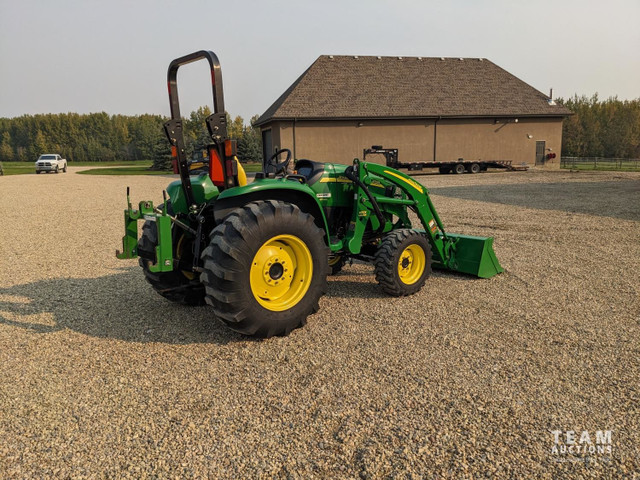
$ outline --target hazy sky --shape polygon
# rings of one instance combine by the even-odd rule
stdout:
[[[513,0],[387,1],[367,0],[279,1],[117,0],[0,0],[0,118],[25,114],[71,112],[87,113],[101,111],[131,115],[147,113],[169,114],[166,86],[166,69],[172,59],[200,49],[213,50],[221,60],[227,112],[249,119],[255,113],[261,114],[321,54],[477,57],[487,58],[546,94],[552,86],[555,97],[598,93],[602,99],[615,94],[624,99],[640,98],[640,0],[525,1]],[[183,114],[212,101],[206,64],[202,62],[181,68],[179,78]]]

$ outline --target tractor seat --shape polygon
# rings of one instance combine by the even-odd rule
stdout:
[[[312,185],[322,178],[324,171],[325,165],[324,163],[316,162],[306,159],[301,159],[296,162],[295,166],[295,170],[297,174],[302,176],[306,178],[308,185]]]

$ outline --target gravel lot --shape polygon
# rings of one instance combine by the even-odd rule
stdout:
[[[126,185],[131,185],[133,200],[158,199],[167,178],[75,175],[72,167],[67,174],[0,177],[1,250],[0,293],[0,478],[98,477],[247,478],[638,478],[640,459],[640,173],[501,172],[458,176],[425,175],[417,178],[432,190],[434,203],[450,232],[495,237],[495,249],[506,273],[487,280],[436,272],[420,293],[408,298],[388,298],[375,284],[371,267],[356,263],[330,281],[329,293],[306,327],[286,337],[257,342],[228,331],[206,308],[176,307],[152,292],[135,261],[119,261],[113,256],[121,237]],[[596,430],[612,430],[612,455],[553,454],[554,430],[588,431],[594,443]]]

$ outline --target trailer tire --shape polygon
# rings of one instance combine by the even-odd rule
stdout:
[[[431,273],[431,261],[432,255],[430,245],[425,235],[412,229],[400,229],[388,233],[383,239],[376,253],[374,261],[375,270],[375,278],[383,290],[391,296],[404,296],[412,294],[420,290]]]
[[[472,163],[469,168],[469,172],[472,174],[476,174],[480,172],[481,170],[481,168],[479,164],[475,163]]]
[[[466,172],[466,169],[464,164],[462,163],[457,163],[453,169],[456,174],[462,174]]]
[[[200,277],[206,291],[206,302],[213,307],[214,314],[232,329],[243,334],[266,338],[276,335],[288,335],[291,331],[304,325],[309,315],[319,311],[319,298],[327,292],[328,257],[329,250],[324,240],[325,232],[316,225],[312,216],[301,211],[296,205],[280,201],[268,200],[252,202],[233,211],[211,232],[209,244],[202,253],[204,267]]]
[[[142,268],[146,279],[157,293],[172,302],[184,305],[196,306],[205,304],[205,291],[197,276],[189,272],[175,270],[168,272],[152,272],[149,270],[150,260],[140,257],[139,264]],[[151,221],[146,221],[143,225],[141,237],[138,243],[138,250],[153,251],[157,245],[158,241],[156,223]],[[184,236],[180,236],[175,244],[174,251],[174,257],[179,259],[179,253],[180,243]]]

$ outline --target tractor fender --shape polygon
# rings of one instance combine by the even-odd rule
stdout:
[[[213,206],[215,223],[219,224],[233,211],[255,201],[274,200],[294,204],[302,211],[311,215],[314,219],[315,224],[326,232],[325,242],[329,243],[330,234],[326,218],[323,210],[314,193],[308,186],[289,180],[278,180],[271,181],[265,180],[259,182],[255,182],[245,186],[231,188],[223,191],[216,199]]]

